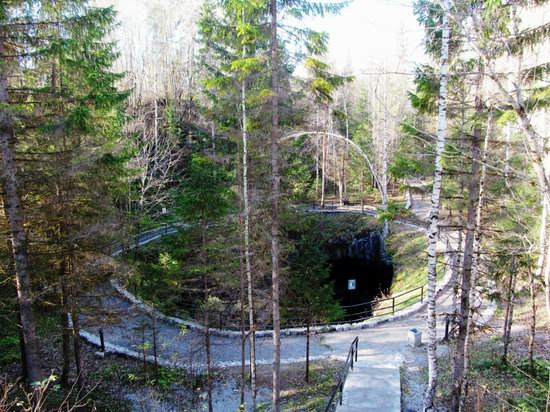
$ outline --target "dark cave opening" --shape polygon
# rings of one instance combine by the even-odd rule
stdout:
[[[393,265],[390,258],[386,255],[382,238],[379,233],[373,232],[362,237],[353,239],[347,242],[340,242],[331,248],[330,270],[336,299],[344,306],[352,306],[345,309],[345,321],[358,321],[372,316],[372,307],[367,303],[388,293],[393,282]]]

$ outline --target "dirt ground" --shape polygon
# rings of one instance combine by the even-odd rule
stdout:
[[[137,411],[200,411],[206,409],[206,396],[205,374],[194,371],[185,371],[166,368],[160,368],[155,372],[153,365],[147,364],[145,368],[142,362],[113,355],[107,355],[103,358],[99,358],[95,355],[96,349],[86,344],[83,347],[83,359],[87,385],[83,411],[110,411],[114,412]],[[343,365],[340,361],[323,360],[312,362],[310,368],[310,383],[305,382],[305,363],[282,365],[281,378],[283,411],[323,411],[338,381]],[[240,368],[214,370],[213,392],[214,408],[215,412],[234,412],[240,409]],[[271,400],[271,366],[259,365],[258,370],[258,390],[257,395],[259,410],[267,410]],[[42,348],[43,362],[55,376],[60,376],[60,371],[55,365],[61,365],[60,341],[48,340]],[[49,410],[54,410],[71,391],[52,386],[46,404]],[[17,382],[20,371],[18,362],[3,368],[0,384]],[[20,385],[16,384],[11,393],[10,397],[23,397]],[[247,381],[245,402],[250,405],[250,387]],[[74,388],[69,398],[72,405],[77,392]],[[75,378],[74,373],[70,380],[74,382]]]
[[[514,314],[508,364],[502,362],[502,330],[504,321],[501,309],[497,311],[490,323],[473,337],[472,346],[470,385],[467,400],[466,411],[536,411],[543,410],[548,398],[549,390],[548,367],[550,363],[550,334],[544,300],[541,296],[537,301],[537,323],[534,348],[535,361],[533,371],[529,369],[527,364],[528,346],[528,336],[530,321],[530,307],[526,298],[518,298]],[[422,411],[422,403],[428,379],[426,345],[406,352],[401,372],[402,398],[402,411]],[[437,411],[446,411],[451,388],[452,340],[448,345],[443,343],[438,348],[438,368]]]

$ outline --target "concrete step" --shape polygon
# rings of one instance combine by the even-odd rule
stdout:
[[[393,362],[383,365],[377,362],[376,365],[364,365],[356,364],[355,369],[349,373],[347,380],[344,387],[342,405],[338,405],[336,411],[339,412],[375,412],[399,412],[401,407],[400,372],[398,364]]]

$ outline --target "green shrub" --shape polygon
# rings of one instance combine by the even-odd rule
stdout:
[[[20,360],[20,356],[19,339],[17,335],[10,335],[0,338],[0,366],[5,366]]]

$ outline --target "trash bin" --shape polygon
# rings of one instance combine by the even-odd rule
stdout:
[[[415,328],[408,330],[408,344],[413,347],[417,347],[421,345],[422,343],[422,332],[418,330]]]

